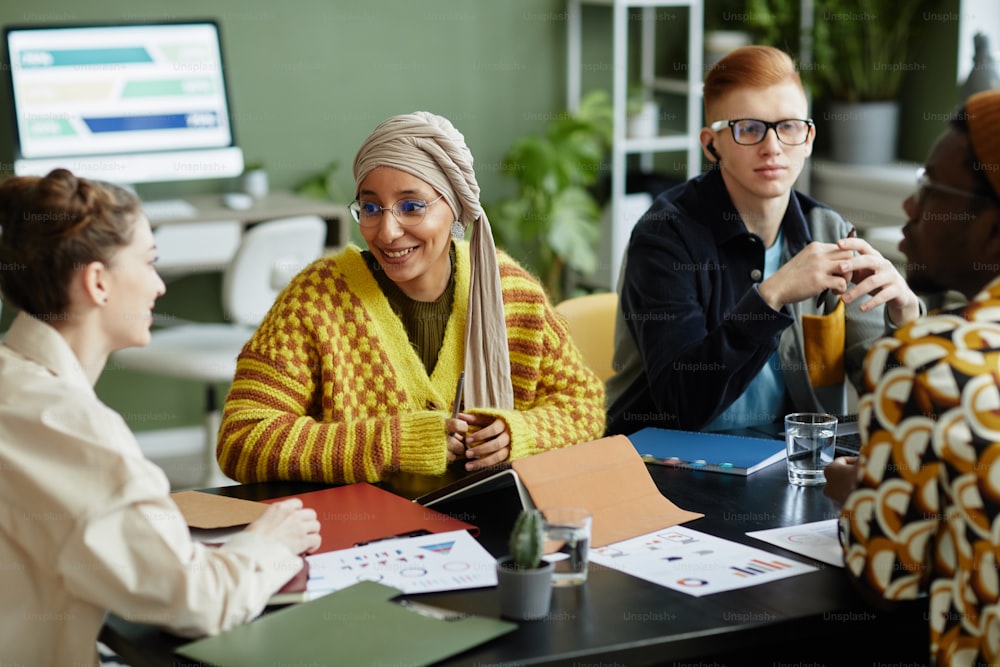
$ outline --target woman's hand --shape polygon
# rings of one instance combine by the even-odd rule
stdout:
[[[473,471],[489,467],[504,462],[509,458],[511,438],[506,422],[502,419],[486,415],[460,413],[457,419],[448,419],[446,423],[448,452],[447,459],[449,463],[456,461],[466,461],[464,466],[467,471]]]
[[[465,439],[469,426],[468,422],[460,418],[448,418],[445,425],[447,441],[447,453],[446,460],[449,465],[459,460],[464,461],[466,458],[466,450]]]
[[[867,294],[872,297],[859,307],[864,313],[884,304],[893,325],[899,327],[918,318],[920,313],[920,301],[891,261],[883,256],[867,242],[859,238],[849,238],[838,241],[838,247],[855,252],[852,258],[843,262],[840,268],[845,274],[850,275],[855,285],[840,296],[845,303],[851,303]]]
[[[314,553],[321,545],[320,526],[315,510],[303,507],[301,499],[294,498],[270,504],[258,518],[247,526],[246,531],[260,533],[285,545],[295,554]]]
[[[843,506],[848,496],[858,486],[858,456],[837,457],[827,466],[824,472],[826,483],[824,487],[824,494],[839,506]]]

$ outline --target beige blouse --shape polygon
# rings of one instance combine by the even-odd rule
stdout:
[[[97,664],[96,641],[106,610],[135,621],[162,625],[183,636],[211,635],[258,616],[270,596],[299,570],[302,560],[284,546],[258,534],[242,533],[218,549],[192,542],[185,522],[169,495],[169,483],[161,470],[145,458],[123,418],[100,401],[65,340],[50,326],[23,313],[18,315],[0,346],[0,599],[0,664],[49,665]]]

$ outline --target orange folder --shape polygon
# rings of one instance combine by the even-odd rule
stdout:
[[[478,527],[416,503],[367,483],[356,483],[262,501],[270,503],[289,498],[300,498],[305,507],[314,509],[321,524],[322,543],[318,553],[348,548],[358,545],[389,538],[463,530],[467,530],[474,536],[479,535]]]

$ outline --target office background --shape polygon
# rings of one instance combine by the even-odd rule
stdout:
[[[337,160],[336,183],[348,198],[352,193],[351,162],[358,145],[377,123],[390,115],[423,109],[448,116],[464,134],[475,158],[484,203],[500,199],[514,188],[500,168],[503,153],[520,135],[541,132],[549,119],[566,106],[566,0],[365,0],[290,0],[279,5],[267,0],[89,0],[37,0],[0,6],[2,25],[210,18],[220,21],[236,132],[247,161],[264,163],[274,189],[290,189]],[[920,161],[943,126],[940,119],[958,100],[955,78],[958,48],[960,0],[942,0],[941,18],[930,25],[916,60],[928,66],[907,81],[902,96],[900,159]],[[138,431],[200,422],[203,406],[199,385],[153,378],[110,367],[98,384],[98,393]],[[221,319],[218,274],[189,276],[170,283],[157,311],[193,319]],[[584,21],[584,86],[610,78],[611,32],[598,13],[595,20]],[[186,193],[235,189],[235,182],[146,185],[138,191],[146,198],[182,196]],[[0,174],[10,173],[10,121],[6,88],[0,108]],[[662,13],[666,34],[686,35],[686,9]],[[715,1],[706,0],[706,14],[719,9]],[[0,322],[0,330],[10,322],[9,308]]]

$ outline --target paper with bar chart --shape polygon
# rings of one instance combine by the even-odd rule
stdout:
[[[680,526],[669,528],[591,550],[590,561],[695,597],[756,585],[818,570],[814,566]]]
[[[465,530],[460,530],[405,538],[387,539],[356,547],[307,556],[310,567],[307,595],[311,600],[362,581],[374,581],[395,587],[405,593],[417,593],[487,587],[497,585],[496,559]]]

